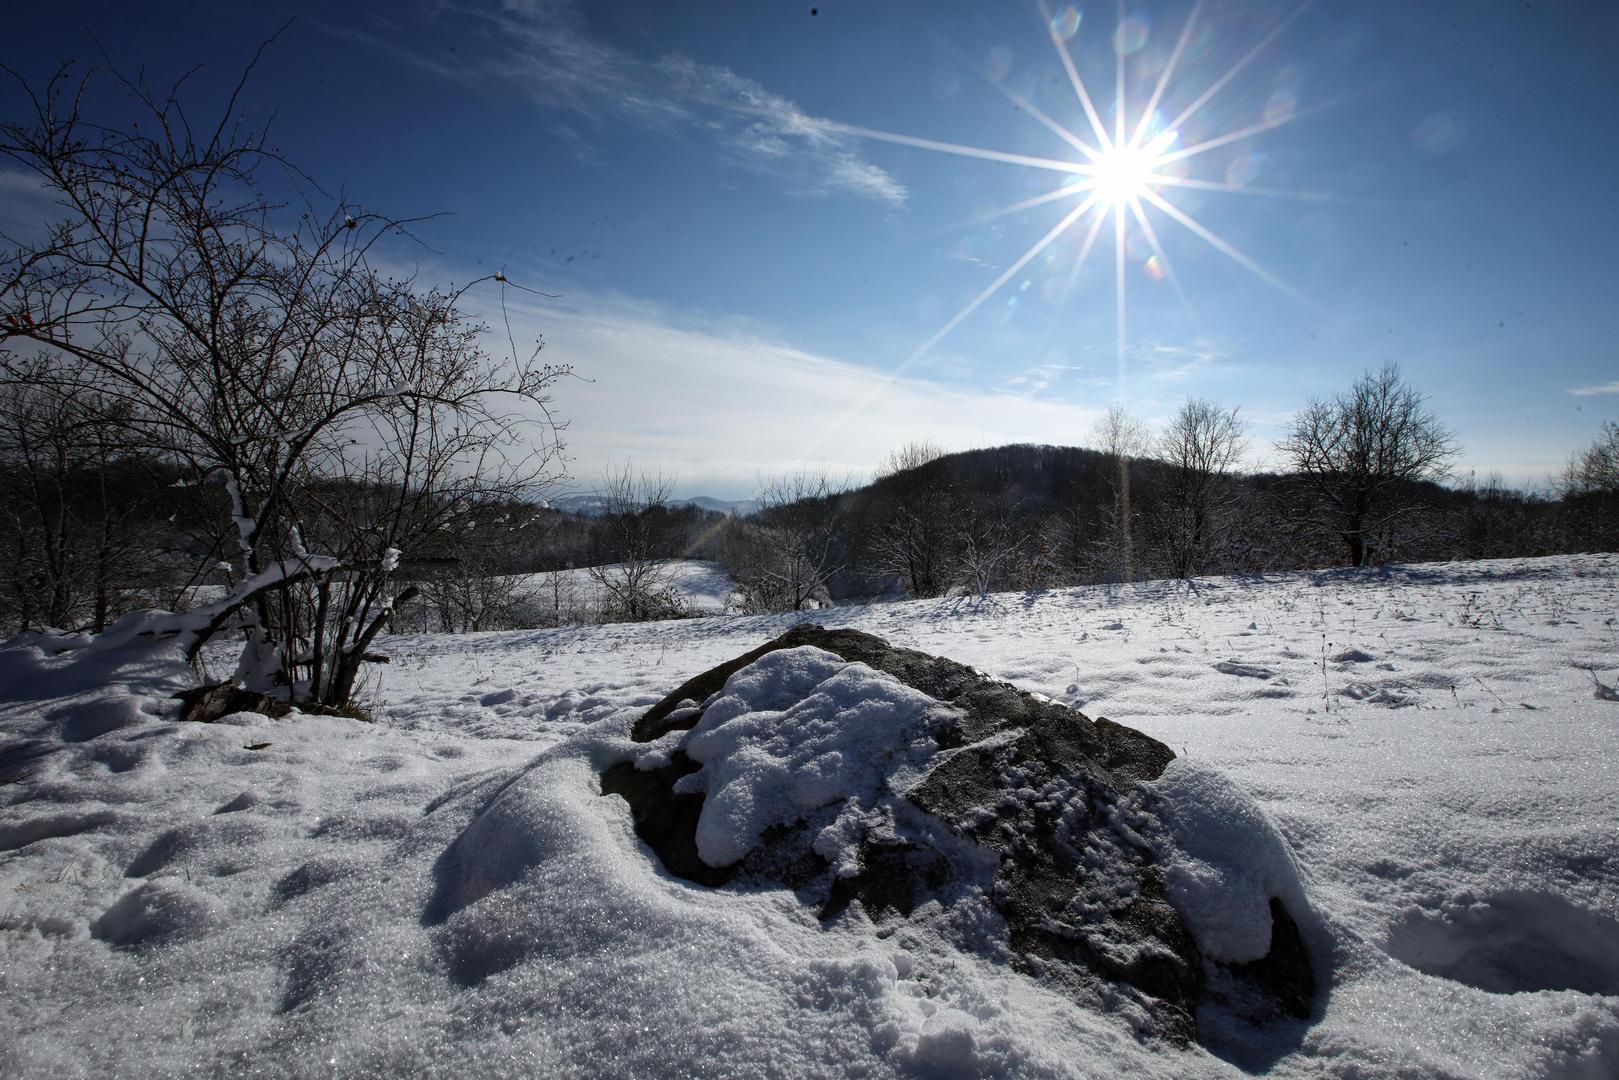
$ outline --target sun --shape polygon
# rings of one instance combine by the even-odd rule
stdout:
[[[1117,209],[1137,203],[1154,189],[1155,178],[1154,171],[1160,160],[1145,147],[1127,144],[1102,150],[1095,161],[1083,167],[1091,182],[1100,204]]]
[[[1167,281],[1191,317],[1191,305],[1152,218],[1171,221],[1259,278],[1315,311],[1319,307],[1180,207],[1170,196],[1177,191],[1321,200],[1316,194],[1257,187],[1230,176],[1202,178],[1188,174],[1188,164],[1210,151],[1270,132],[1332,103],[1266,114],[1259,122],[1206,137],[1188,146],[1177,145],[1186,125],[1310,5],[1306,0],[1280,19],[1222,75],[1201,89],[1185,86],[1175,76],[1204,12],[1202,0],[1194,4],[1145,104],[1135,107],[1125,99],[1125,66],[1139,28],[1123,15],[1112,37],[1115,57],[1111,122],[1106,121],[1070,52],[1070,41],[1080,33],[1082,18],[1072,5],[1053,15],[1046,0],[1033,0],[1087,124],[1077,131],[1063,124],[995,77],[985,77],[1024,114],[1061,139],[1077,156],[1066,158],[1037,156],[834,123],[827,126],[842,133],[927,150],[1057,173],[1062,179],[1056,188],[973,218],[970,225],[1052,204],[1069,203],[1068,210],[1019,257],[892,370],[895,378],[935,346],[1067,233],[1083,235],[1060,297],[1064,304],[1105,226],[1110,224],[1114,251],[1115,350],[1121,388],[1125,378],[1127,262],[1142,258],[1142,268],[1153,281]],[[1184,98],[1192,99],[1175,113],[1165,114],[1159,107]]]

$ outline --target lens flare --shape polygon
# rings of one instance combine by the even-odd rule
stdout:
[[[1070,40],[1077,34],[1081,24],[1082,16],[1081,12],[1073,5],[1068,5],[1059,11],[1052,19],[1050,25],[1053,34],[1064,41]]]
[[[987,55],[984,68],[987,77],[991,82],[998,83],[1004,79],[1010,72],[1013,60],[1011,52],[1003,46],[995,46],[990,49]]]
[[[1126,355],[1126,269],[1136,264],[1152,282],[1168,282],[1190,314],[1190,303],[1152,219],[1155,214],[1172,221],[1257,277],[1314,310],[1317,306],[1188,213],[1202,192],[1321,199],[1320,195],[1251,187],[1261,170],[1264,155],[1248,151],[1232,161],[1217,180],[1189,176],[1186,163],[1212,150],[1272,130],[1333,103],[1298,107],[1298,70],[1285,67],[1275,80],[1259,123],[1202,138],[1192,146],[1178,146],[1186,124],[1281,35],[1308,4],[1307,0],[1281,19],[1214,81],[1198,90],[1175,84],[1182,60],[1204,57],[1211,49],[1212,29],[1201,21],[1205,0],[1196,0],[1144,106],[1136,111],[1126,99],[1126,64],[1147,45],[1151,28],[1145,17],[1121,15],[1112,33],[1114,97],[1104,120],[1069,48],[1083,21],[1079,8],[1069,4],[1053,15],[1046,0],[1034,0],[1089,130],[1082,136],[1006,85],[1013,58],[1005,47],[992,48],[981,72],[989,84],[1073,149],[1078,159],[1045,158],[838,124],[826,125],[842,133],[921,149],[1063,174],[1061,185],[975,217],[970,225],[1070,200],[1076,204],[1009,267],[946,322],[889,374],[895,379],[1013,281],[1019,281],[1000,308],[1003,319],[1018,308],[1020,295],[1039,296],[1060,306],[1073,291],[1105,224],[1111,223],[1114,248],[1116,351],[1122,395]],[[1020,274],[1039,258],[1047,268],[1061,253],[1055,242],[1074,229],[1084,235],[1060,292]],[[1163,101],[1191,99],[1167,121],[1159,106]],[[1443,143],[1448,132],[1416,134],[1418,143]],[[1181,193],[1182,206],[1165,197],[1169,188]]]
[[[1145,17],[1133,15],[1124,19],[1117,27],[1113,39],[1114,50],[1121,56],[1131,55],[1144,47],[1149,37],[1150,27]]]

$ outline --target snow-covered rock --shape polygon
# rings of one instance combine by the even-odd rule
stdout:
[[[648,749],[605,770],[602,790],[628,799],[639,834],[673,874],[707,885],[789,885],[827,921],[857,902],[866,918],[911,917],[945,928],[970,927],[957,944],[1001,957],[1090,1005],[1123,995],[1146,1031],[1182,1040],[1192,1037],[1207,978],[1219,986],[1218,997],[1250,1021],[1309,1013],[1316,980],[1292,915],[1309,910],[1285,843],[1259,809],[1218,773],[1196,768],[1160,776],[1174,755],[1161,742],[1033,696],[949,660],[889,645],[873,635],[806,624],[677,688],[635,726]]]

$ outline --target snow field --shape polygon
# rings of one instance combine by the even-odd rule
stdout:
[[[1159,737],[1182,756],[1155,786],[1178,846],[1167,866],[1172,893],[1202,939],[1233,958],[1252,954],[1256,896],[1301,888],[1314,921],[1303,928],[1325,985],[1312,1022],[1250,1029],[1209,1016],[1204,1050],[1138,1041],[1126,1006],[1091,1012],[1000,964],[942,911],[883,928],[851,909],[825,928],[790,893],[709,891],[666,876],[635,837],[623,801],[598,795],[597,769],[650,748],[627,740],[632,720],[682,679],[759,644],[796,620],[777,616],[394,640],[373,692],[380,723],[242,714],[210,727],[170,723],[165,696],[189,678],[178,665],[132,653],[50,657],[16,644],[0,653],[0,1060],[3,1076],[336,1075],[1230,1076],[1607,1077],[1619,1073],[1619,705],[1602,693],[1619,678],[1619,557],[1586,556],[1055,591],[820,611],[814,617],[943,655]],[[727,720],[705,716],[704,780],[716,813],[707,837],[718,860],[803,803],[863,789],[857,748],[835,743],[825,708],[777,718],[807,726],[801,756],[768,745],[772,687],[738,683]],[[882,699],[860,676],[803,664],[838,709]],[[903,733],[917,716],[885,711]]]

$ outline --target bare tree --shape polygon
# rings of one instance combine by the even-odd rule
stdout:
[[[1183,403],[1157,441],[1158,455],[1170,468],[1169,482],[1155,513],[1157,538],[1175,575],[1184,578],[1205,571],[1209,549],[1221,540],[1230,523],[1231,494],[1228,475],[1246,450],[1245,426],[1236,408],[1226,409],[1204,399],[1189,399]]]
[[[1608,420],[1590,446],[1572,456],[1563,474],[1557,479],[1556,487],[1561,497],[1565,521],[1563,531],[1569,543],[1579,548],[1610,548],[1619,542],[1619,423]]]
[[[915,442],[896,451],[878,468],[875,485],[880,496],[878,518],[867,541],[870,568],[883,577],[898,578],[912,597],[923,598],[943,594],[951,584],[952,547],[957,526],[958,509],[950,481],[936,465],[944,451],[928,442]]]
[[[802,471],[772,478],[762,484],[756,497],[760,507],[747,522],[738,524],[734,544],[746,553],[735,560],[735,574],[750,610],[801,610],[813,600],[827,601],[826,584],[843,567],[842,558],[844,525],[842,499],[851,485],[832,480],[825,472]]]
[[[1022,553],[1029,538],[1019,529],[1012,503],[1003,494],[991,499],[987,506],[969,508],[964,513],[958,529],[955,557],[961,579],[981,597],[1004,586],[1006,572]]]
[[[515,496],[543,480],[558,448],[547,410],[549,389],[568,369],[516,356],[497,362],[481,346],[487,329],[460,310],[468,289],[428,289],[380,274],[369,262],[371,249],[407,224],[348,205],[316,206],[309,182],[268,148],[263,131],[243,124],[234,93],[215,125],[195,125],[179,103],[180,88],[158,93],[142,81],[120,80],[144,116],[126,128],[97,123],[81,114],[85,86],[63,71],[40,91],[28,90],[34,114],[25,122],[0,124],[0,155],[55,193],[60,214],[41,242],[0,237],[0,371],[5,379],[73,400],[93,391],[119,409],[128,446],[185,472],[225,521],[226,595],[183,616],[141,617],[120,635],[182,640],[191,658],[223,630],[240,629],[245,639],[234,681],[247,689],[331,705],[347,702],[372,643],[396,605],[414,590],[391,583],[402,559],[470,499],[492,491]]]
[[[1303,527],[1331,535],[1342,542],[1349,565],[1367,565],[1376,557],[1378,544],[1393,545],[1395,527],[1410,523],[1425,507],[1414,491],[1417,482],[1444,478],[1457,451],[1453,434],[1427,406],[1422,395],[1407,383],[1396,366],[1388,365],[1376,372],[1367,372],[1344,394],[1327,401],[1313,401],[1295,416],[1288,435],[1277,446],[1294,471],[1290,488],[1292,508]]]
[[[423,602],[435,616],[438,628],[447,634],[488,630],[525,628],[534,625],[541,594],[529,575],[517,573],[522,548],[533,536],[534,507],[522,503],[496,502],[471,502],[441,524],[428,549],[445,553],[437,558],[414,559],[408,568],[419,575]]]
[[[1097,423],[1094,435],[1097,449],[1114,461],[1108,481],[1111,498],[1109,504],[1104,506],[1099,534],[1091,545],[1095,571],[1102,577],[1112,580],[1133,580],[1136,573],[1134,524],[1138,515],[1132,488],[1132,481],[1137,459],[1145,456],[1151,445],[1151,433],[1142,421],[1130,416],[1121,406],[1113,405]]]
[[[541,601],[547,606],[542,611],[545,620],[544,625],[561,626],[587,621],[586,606],[581,602],[572,566],[549,572],[545,577],[540,592]]]
[[[586,573],[604,592],[604,617],[637,621],[681,615],[683,606],[672,582],[667,543],[675,524],[668,510],[675,480],[660,473],[637,473],[630,463],[603,476],[600,495],[604,509],[597,523],[595,551],[596,564],[586,568]]]
[[[96,398],[68,401],[35,388],[0,384],[0,543],[6,597],[0,601],[0,626],[102,631],[113,613],[152,584],[152,556],[157,544],[149,519],[138,513],[142,491],[132,489],[132,479],[143,479],[148,490],[155,484],[125,450],[114,417],[107,415]]]
[[[1607,420],[1591,445],[1571,457],[1568,465],[1556,485],[1565,497],[1601,493],[1619,493],[1619,423]]]

